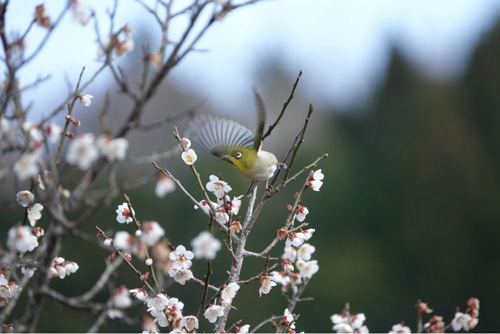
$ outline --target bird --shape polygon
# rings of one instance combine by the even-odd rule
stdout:
[[[255,99],[257,104],[258,118],[257,126],[255,134],[250,130],[244,126],[234,121],[225,118],[202,114],[196,116],[190,123],[189,128],[189,132],[193,134],[193,142],[206,152],[211,154],[234,165],[244,177],[252,181],[246,196],[251,196],[254,190],[260,181],[269,180],[274,174],[278,166],[278,161],[276,157],[273,153],[262,150],[262,144],[266,115],[264,104],[258,92],[254,90]]]

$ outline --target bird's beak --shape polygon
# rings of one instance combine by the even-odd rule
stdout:
[[[225,155],[220,158],[227,161],[230,161],[230,158],[233,156],[229,154],[227,155]]]

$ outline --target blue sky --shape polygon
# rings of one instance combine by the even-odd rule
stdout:
[[[304,72],[301,87],[305,87],[310,100],[337,106],[344,106],[368,96],[387,64],[389,45],[395,41],[403,47],[403,51],[424,71],[439,79],[444,79],[457,74],[478,39],[499,13],[500,1],[494,0],[420,0],[416,1],[382,0],[371,1],[365,0],[267,0],[235,11],[212,27],[200,42],[198,47],[208,49],[208,52],[191,54],[172,73],[174,79],[180,80],[222,103],[229,109],[240,103],[241,99],[251,101],[250,87],[255,84],[252,74],[259,59],[278,54],[282,62],[290,71],[290,78],[294,78],[301,68]],[[84,64],[89,74],[97,66],[95,34],[93,25],[82,26],[74,22],[69,14],[64,20],[40,57],[21,73],[21,82],[27,84],[38,75],[53,74],[50,87],[39,88],[41,95],[58,93],[53,87],[64,89],[63,96],[67,93],[65,78],[76,78]],[[35,7],[40,0],[11,1],[8,13],[8,36],[21,32],[27,27]],[[137,15],[143,12],[135,0],[121,0],[119,4],[116,27],[128,23],[135,28],[157,29],[148,15]],[[104,9],[112,7],[112,0],[88,0],[88,4],[96,10],[101,20],[100,29],[104,33],[108,27]],[[27,40],[27,51],[32,50],[44,32],[42,28],[35,27]],[[65,2],[50,0],[44,4],[54,18]],[[142,41],[136,41],[136,47],[140,48]],[[149,41],[154,46],[156,41]],[[224,97],[218,96],[223,91]]]

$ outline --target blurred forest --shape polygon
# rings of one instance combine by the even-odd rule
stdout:
[[[297,331],[328,332],[333,328],[329,316],[341,312],[345,302],[349,302],[353,313],[366,313],[366,323],[371,332],[388,332],[391,326],[404,320],[406,325],[416,330],[415,302],[420,298],[448,323],[459,305],[463,311],[468,297],[475,296],[481,301],[480,320],[475,332],[498,332],[500,255],[500,20],[480,41],[462,75],[453,80],[436,82],[425,76],[394,46],[386,75],[369,101],[360,107],[344,110],[317,106],[299,163],[306,164],[326,151],[331,156],[320,164],[325,176],[325,183],[320,193],[307,192],[302,202],[311,212],[307,220],[316,233],[310,241],[315,247],[320,270],[313,278],[304,295],[315,299],[299,304],[295,311],[300,314]],[[204,224],[203,218],[179,191],[160,199],[156,198],[153,184],[129,193],[139,219],[160,221],[173,244],[188,244]],[[68,279],[51,282],[68,289],[70,295],[79,295],[98,277],[108,254],[79,240],[66,240],[61,255],[80,263],[80,271]],[[258,283],[243,287],[235,300],[235,306],[244,305],[245,314],[234,311],[229,321],[243,320],[253,326],[271,315],[282,314],[286,302],[276,287],[269,295],[258,298]],[[259,66],[259,87],[274,117],[287,97],[297,69],[283,69],[276,60]],[[266,208],[250,241],[250,249],[259,250],[271,240],[287,216],[286,204],[290,203],[296,190],[292,186],[285,195],[274,198]],[[299,83],[298,102],[292,102],[292,116],[270,140],[273,144],[263,143],[283,155],[308,109]],[[53,317],[41,317],[40,330],[56,332],[89,328],[96,315],[74,310],[65,310],[65,320],[55,324]],[[221,172],[233,188],[233,195],[244,193],[248,184],[236,175],[235,169],[213,158],[199,154],[202,178]],[[132,148],[136,153],[146,146],[158,148],[175,143],[169,127],[155,134],[139,133]],[[186,313],[197,311],[201,288],[189,283],[184,288],[174,284],[168,293],[184,300]],[[87,232],[93,233],[96,224],[117,231],[115,208],[124,201],[119,198],[88,221]],[[196,192],[196,185],[179,158],[162,161],[191,191]],[[185,101],[173,103],[184,107],[196,104],[199,95],[169,84],[166,96],[182,96]],[[19,219],[18,207],[2,212],[1,240],[5,241],[8,228]],[[140,324],[127,325],[109,319],[105,331],[140,332]],[[140,287],[137,278],[124,266],[116,280],[130,288]],[[214,271],[222,276],[229,259],[215,261]],[[260,270],[261,262],[248,260],[247,275]],[[284,143],[275,141],[294,124],[298,127],[292,136],[288,133]],[[44,310],[48,314],[61,311],[61,306],[49,303]],[[204,112],[221,113],[209,102],[201,107]],[[14,199],[13,193],[3,192],[2,201]],[[193,270],[196,275],[203,276],[204,266],[200,265]],[[143,305],[137,305],[129,314],[143,309]],[[24,308],[20,302],[15,312],[22,313]],[[248,106],[248,112],[254,112],[253,106]],[[147,173],[154,171],[146,164]]]

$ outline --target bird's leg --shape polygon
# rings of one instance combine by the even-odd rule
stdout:
[[[247,197],[251,197],[254,190],[255,192],[257,187],[260,181],[256,180],[253,180],[251,183],[249,188],[247,192]]]

